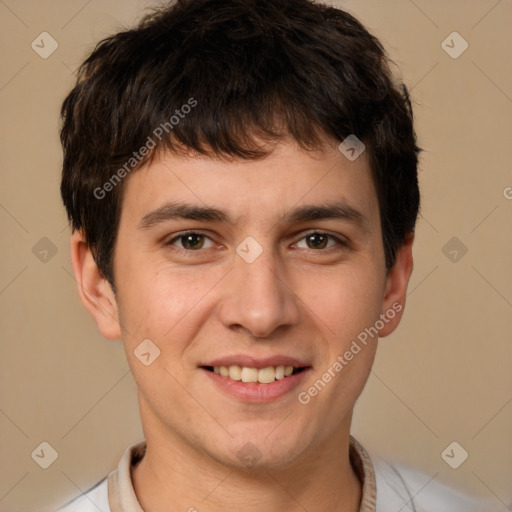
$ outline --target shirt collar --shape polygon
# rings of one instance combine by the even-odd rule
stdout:
[[[116,470],[112,471],[108,477],[108,496],[111,512],[144,512],[137,499],[132,483],[131,470],[144,456],[147,442],[143,441],[127,447]],[[362,495],[359,512],[376,512],[376,484],[374,468],[369,455],[362,445],[352,436],[350,436],[349,449],[349,457],[353,468],[362,484]]]

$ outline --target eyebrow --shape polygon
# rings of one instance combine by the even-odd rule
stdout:
[[[144,230],[169,221],[179,219],[197,220],[211,222],[235,223],[227,211],[208,206],[202,206],[180,202],[168,202],[162,206],[144,215],[138,225],[138,229]],[[303,205],[293,209],[285,214],[282,221],[290,224],[323,219],[338,219],[347,221],[356,225],[364,231],[369,232],[369,219],[360,211],[343,201],[327,203]]]

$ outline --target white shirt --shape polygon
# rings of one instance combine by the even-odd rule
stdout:
[[[402,465],[394,464],[376,457],[371,458],[364,448],[354,437],[350,436],[350,458],[352,465],[362,484],[362,497],[359,512],[485,512],[493,510],[491,504],[460,493],[438,482],[430,476]],[[131,470],[145,454],[145,440],[129,446],[125,451],[117,468],[88,491],[56,512],[144,512],[139,503],[133,488]]]

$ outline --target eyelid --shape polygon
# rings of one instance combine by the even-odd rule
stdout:
[[[315,234],[323,235],[335,240],[339,245],[346,247],[348,246],[348,242],[342,235],[338,234],[333,234],[327,231],[322,230],[318,229],[309,230],[302,235],[299,241],[301,241],[310,235]],[[325,252],[330,249],[319,250],[311,249],[307,249],[316,252]]]
[[[213,239],[205,232],[199,229],[191,229],[189,230],[183,231],[176,234],[166,241],[164,243],[165,246],[172,245],[178,240],[187,236],[187,235],[194,234],[200,235],[211,240],[213,243]],[[200,251],[195,251],[184,249],[177,247],[178,250],[189,252],[198,252]]]

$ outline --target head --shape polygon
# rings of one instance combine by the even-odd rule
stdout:
[[[101,41],[80,68],[77,84],[63,103],[61,137],[64,153],[61,193],[72,227],[72,259],[82,301],[108,339],[122,338],[139,393],[142,418],[147,435],[179,439],[224,463],[243,464],[235,453],[249,440],[259,447],[262,465],[287,464],[349,426],[353,406],[364,386],[375,355],[377,334],[363,340],[361,333],[377,331],[380,337],[390,334],[400,321],[412,264],[411,246],[419,204],[417,172],[418,153],[407,89],[393,78],[383,46],[357,20],[342,10],[304,0],[193,0],[179,2],[150,13],[135,27]],[[214,363],[242,358],[291,358],[302,368],[299,387],[269,402],[249,401],[222,391],[208,374]],[[354,134],[364,145],[363,153],[353,161],[337,149],[340,143]],[[137,348],[147,338],[152,352],[160,355],[147,366],[136,356]],[[298,398],[299,391],[309,390],[327,371],[332,377],[323,389]],[[331,367],[349,350],[354,354],[339,371]],[[175,217],[177,203],[190,205],[183,217]],[[282,422],[293,410],[294,422]]]

